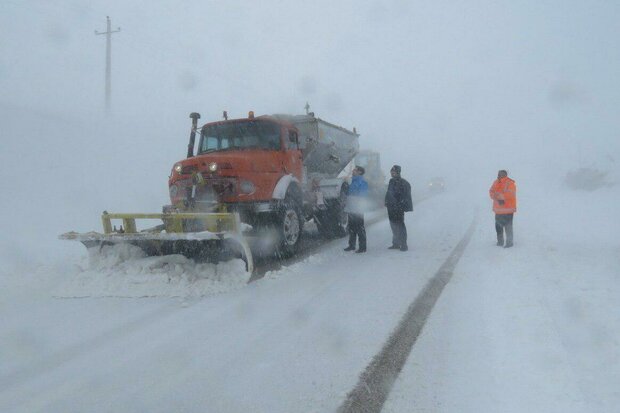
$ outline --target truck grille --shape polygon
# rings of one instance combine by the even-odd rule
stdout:
[[[188,165],[190,166],[184,166],[181,171],[181,174],[185,175],[190,174],[198,170],[197,166],[193,165]]]
[[[196,190],[197,197],[214,197],[231,196],[236,195],[237,191],[236,186],[236,180],[231,178],[224,178],[222,179],[206,179],[204,185],[199,185]]]

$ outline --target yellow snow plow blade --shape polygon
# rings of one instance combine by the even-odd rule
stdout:
[[[101,218],[103,226],[103,233],[93,232],[84,233],[70,232],[60,235],[59,239],[81,241],[88,249],[122,243],[127,243],[138,246],[148,255],[161,255],[180,254],[203,261],[212,262],[217,262],[235,257],[235,253],[239,254],[246,263],[246,270],[251,273],[253,269],[253,259],[249,245],[242,235],[242,227],[238,213],[193,213],[181,212],[159,213],[110,213],[104,211]],[[161,220],[163,224],[143,230],[138,230],[136,220]],[[112,223],[116,221],[120,221],[118,230]],[[241,246],[240,250],[234,246]]]

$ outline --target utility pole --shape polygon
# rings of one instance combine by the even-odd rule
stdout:
[[[109,17],[110,16],[106,16],[107,20],[107,28],[106,32],[99,32],[95,30],[95,35],[106,35],[106,67],[105,90],[105,103],[106,111],[108,114],[110,110],[111,88],[111,34],[120,31],[120,27],[113,31],[111,29],[111,21]]]

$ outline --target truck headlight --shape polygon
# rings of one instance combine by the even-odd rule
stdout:
[[[173,170],[177,173],[180,174],[182,171],[182,164],[178,163],[177,163],[173,166]]]
[[[174,185],[171,185],[169,189],[169,193],[171,198],[175,198],[176,197],[178,192],[178,188],[177,185],[173,184]]]
[[[211,162],[210,164],[209,162],[208,168],[210,172],[214,172],[217,171],[218,168],[217,163],[213,162]]]
[[[243,180],[244,181],[241,181],[239,186],[240,192],[244,193],[245,194],[250,194],[254,192],[255,190],[255,186],[251,181],[247,181]]]

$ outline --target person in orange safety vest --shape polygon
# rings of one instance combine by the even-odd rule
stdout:
[[[502,246],[505,248],[509,248],[513,246],[513,217],[516,210],[517,203],[516,196],[516,184],[514,180],[508,178],[506,169],[498,171],[497,180],[494,181],[489,191],[489,195],[493,201],[493,210],[495,213],[495,226],[497,234],[497,246]],[[504,244],[504,230],[507,237]]]

